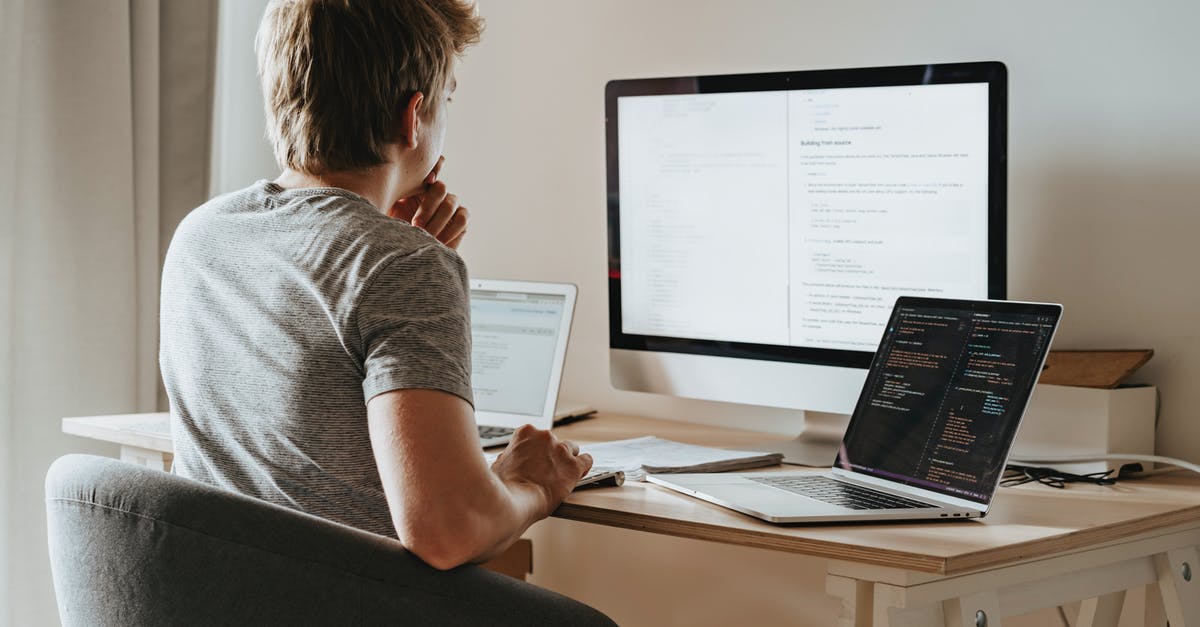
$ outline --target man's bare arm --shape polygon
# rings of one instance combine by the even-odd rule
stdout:
[[[367,405],[371,442],[395,529],[403,545],[434,568],[449,569],[466,563],[487,561],[507,548],[532,524],[553,511],[592,464],[590,456],[577,454],[579,449],[545,431],[523,426],[493,468],[488,467],[481,450],[472,410],[467,401],[446,392],[412,389],[388,392],[372,398]]]

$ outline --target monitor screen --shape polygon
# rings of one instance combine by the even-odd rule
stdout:
[[[544,294],[473,289],[471,293],[472,368],[472,385],[476,410],[481,411],[538,416],[542,414],[551,382],[567,297],[560,294]]]
[[[610,344],[613,348],[866,368],[898,295],[952,298],[1005,298],[1005,71],[999,62],[935,65],[611,81],[607,90],[610,311]]]

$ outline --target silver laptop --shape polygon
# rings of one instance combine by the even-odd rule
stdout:
[[[959,518],[977,518],[986,515],[1024,411],[1044,362],[1062,311],[1061,305],[994,301],[974,301],[900,297],[893,309],[842,443],[829,471],[720,474],[649,475],[648,481],[772,522],[791,523]]]
[[[470,286],[472,345],[472,386],[481,443],[485,447],[507,444],[516,427],[526,424],[549,430],[556,420],[590,411],[583,407],[556,408],[577,291],[572,284],[481,279],[472,279]]]

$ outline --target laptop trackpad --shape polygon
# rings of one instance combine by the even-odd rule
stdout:
[[[750,510],[771,516],[789,516],[844,514],[852,510],[839,506],[827,503],[796,494],[792,494],[764,486],[750,485],[705,486],[700,490],[736,509]]]

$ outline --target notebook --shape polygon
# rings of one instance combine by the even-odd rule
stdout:
[[[556,419],[556,408],[577,291],[572,284],[481,279],[472,279],[470,285],[472,344],[472,382],[476,419],[484,448],[508,443],[515,427],[528,424],[544,429],[550,429]],[[558,418],[586,413],[586,408],[572,407],[558,413]]]
[[[977,518],[986,515],[1016,433],[1061,316],[1062,306],[1051,304],[900,297],[895,304],[848,427],[830,470],[770,473],[649,475],[646,480],[771,522],[792,523],[961,518]]]

